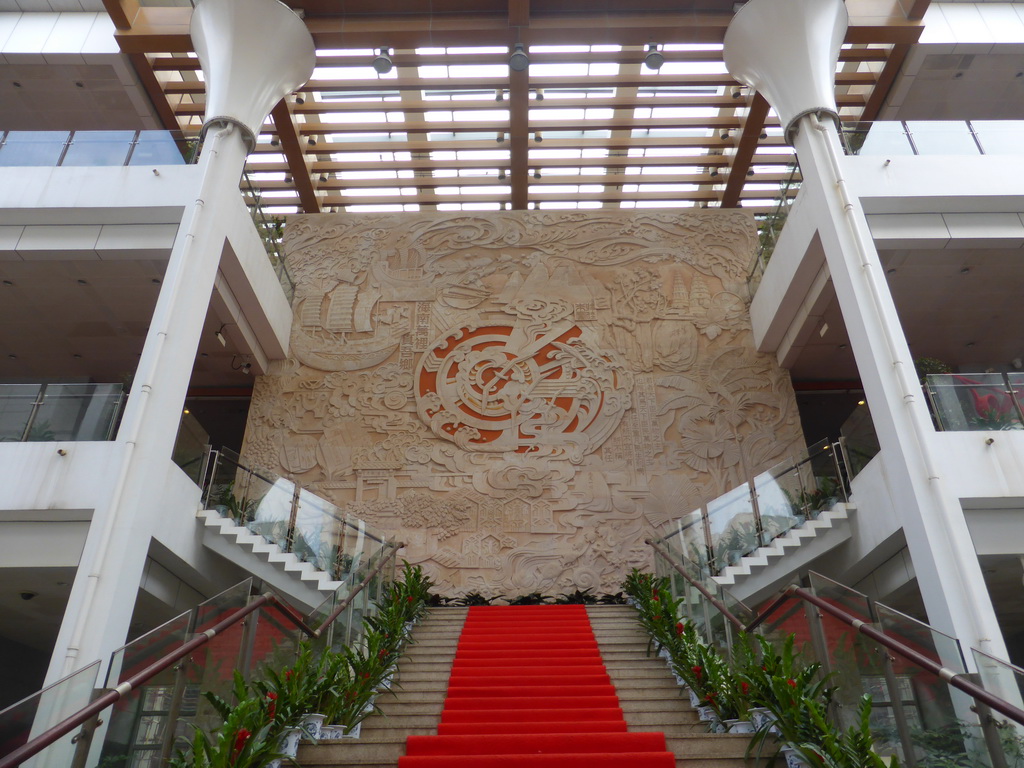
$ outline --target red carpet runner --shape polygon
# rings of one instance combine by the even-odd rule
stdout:
[[[437,736],[409,736],[406,756],[399,759],[399,768],[572,768],[674,768],[676,762],[661,733],[628,733],[616,693],[608,677],[584,606],[504,606],[470,607],[458,646]]]

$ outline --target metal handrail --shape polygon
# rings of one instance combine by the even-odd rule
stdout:
[[[15,768],[112,705],[135,689],[213,639],[264,606],[276,607],[284,617],[305,634],[314,639],[320,637],[325,627],[334,622],[356,597],[397,553],[404,544],[396,543],[390,553],[382,557],[375,567],[315,630],[309,626],[294,607],[272,592],[265,593],[170,653],[158,659],[144,669],[94,700],[90,704],[71,715],[12,752],[0,759],[0,768]]]
[[[745,625],[718,601],[711,597],[707,589],[683,569],[662,549],[648,540],[656,554],[666,559],[688,582],[709,599],[728,621],[737,629],[744,632],[750,632],[765,621],[790,599],[800,599],[833,616],[862,634],[897,654],[907,661],[931,673],[1020,725],[1024,725],[1024,710],[998,697],[966,678],[965,674],[938,663],[910,647],[877,630],[868,623],[846,612],[795,584],[788,586],[751,622]]]

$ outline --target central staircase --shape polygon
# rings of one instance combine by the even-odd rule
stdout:
[[[330,741],[300,747],[299,765],[371,768],[482,768],[488,766],[512,768],[625,766],[639,768],[741,768],[749,735],[709,735],[683,697],[662,659],[646,655],[647,639],[637,627],[635,610],[626,606],[492,606],[475,608],[434,608],[417,627],[399,667],[398,689],[377,699],[380,711],[363,722],[361,739]]]

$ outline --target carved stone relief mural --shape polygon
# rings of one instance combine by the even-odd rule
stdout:
[[[657,212],[611,211],[530,212],[468,214],[331,214],[293,217],[284,238],[296,290],[290,357],[256,382],[242,460],[288,477],[406,542],[403,558],[423,565],[445,595],[477,591],[491,594],[556,593],[583,589],[614,593],[630,568],[648,566],[651,554],[644,541],[658,526],[699,506],[803,445],[789,376],[752,347],[745,272],[756,240],[753,219],[742,211]]]

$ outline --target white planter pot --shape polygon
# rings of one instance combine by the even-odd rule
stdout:
[[[317,713],[309,713],[304,715],[300,723],[300,728],[304,736],[309,739],[316,741],[320,739],[322,727],[325,715]]]
[[[323,725],[321,731],[321,739],[325,740],[344,739],[359,739],[362,723],[359,723],[346,733],[346,727],[342,724]]]
[[[783,747],[780,753],[783,757],[785,761],[786,768],[811,768],[811,765],[805,760],[801,754],[791,747]]]
[[[732,719],[724,721],[727,728],[727,732],[732,733],[750,734],[755,732],[753,724],[750,720]]]
[[[289,762],[292,763],[297,754],[299,743],[302,733],[299,728],[290,728],[282,732],[278,740],[277,751],[290,758]],[[282,763],[282,758],[277,758],[267,764],[267,768],[280,768]]]
[[[687,688],[688,693],[691,707],[696,708],[700,707],[700,699],[697,693],[691,688]]]
[[[771,733],[777,735],[781,732],[775,724],[775,717],[768,708],[759,707],[757,708],[751,708],[748,713],[755,731],[767,730]]]

